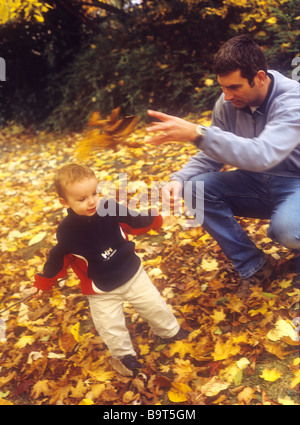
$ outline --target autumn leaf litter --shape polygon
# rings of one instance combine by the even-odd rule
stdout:
[[[0,404],[62,404],[66,405],[91,404],[137,405],[172,404],[192,405],[223,404],[299,404],[300,373],[299,368],[299,346],[293,337],[295,331],[292,320],[299,315],[299,291],[291,286],[293,275],[281,274],[266,293],[256,286],[247,300],[236,297],[238,277],[214,240],[207,235],[202,228],[189,226],[189,218],[172,216],[165,218],[163,230],[134,238],[137,250],[149,275],[172,309],[182,326],[192,332],[188,339],[165,345],[154,337],[147,323],[143,322],[127,302],[124,307],[129,330],[143,366],[141,373],[135,378],[122,377],[112,370],[109,363],[109,353],[94,328],[85,297],[81,295],[76,276],[70,273],[67,280],[41,298],[25,300],[1,315],[0,368]],[[55,243],[55,229],[65,214],[57,202],[52,183],[55,169],[69,161],[78,161],[76,146],[82,142],[82,134],[60,135],[30,134],[11,128],[0,133],[1,153],[1,264],[0,311],[21,300],[31,287],[35,273],[41,271],[49,248]],[[156,148],[144,144],[146,134],[142,126],[131,137],[134,147],[124,145],[117,150],[92,151],[86,162],[94,169],[99,178],[117,182],[120,173],[127,173],[128,181],[144,181],[149,187],[152,181],[168,181],[170,172],[180,168],[196,150],[189,145],[169,144]],[[266,238],[267,221],[242,219],[241,224],[260,246],[280,264],[290,257],[290,252]]]

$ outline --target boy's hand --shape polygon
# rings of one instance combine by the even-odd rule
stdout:
[[[43,291],[37,288],[34,288],[36,291],[33,296],[33,298],[40,298],[43,292]]]
[[[39,298],[43,292],[43,291],[35,287],[33,287],[29,289],[25,289],[23,292],[23,296],[24,295],[27,297],[33,296],[33,298]]]

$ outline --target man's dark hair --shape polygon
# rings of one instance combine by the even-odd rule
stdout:
[[[214,72],[218,75],[223,76],[227,75],[239,69],[240,69],[242,78],[247,78],[250,86],[253,84],[253,80],[259,70],[267,71],[267,62],[261,49],[252,39],[245,35],[241,35],[232,38],[226,42],[224,44],[217,53],[214,60],[213,67]]]

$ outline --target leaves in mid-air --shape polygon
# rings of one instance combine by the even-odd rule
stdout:
[[[80,158],[87,158],[96,150],[101,150],[109,148],[115,150],[120,143],[126,143],[127,146],[132,147],[140,147],[140,144],[127,139],[134,130],[139,121],[139,117],[133,116],[126,116],[120,119],[119,116],[120,108],[118,107],[112,111],[111,115],[106,119],[101,119],[99,112],[94,112],[91,116],[88,123],[86,134],[80,142],[78,146],[78,154]]]

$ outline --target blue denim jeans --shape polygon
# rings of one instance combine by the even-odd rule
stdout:
[[[236,170],[227,172],[211,172],[198,175],[190,179],[193,183],[188,190],[193,190],[185,199],[192,199],[193,205],[187,206],[192,209],[197,203],[197,197],[203,197],[203,191],[197,190],[195,182],[204,181],[204,214],[203,227],[217,242],[227,257],[233,264],[242,279],[246,279],[259,270],[265,264],[266,256],[262,250],[257,247],[240,225],[235,217],[242,217],[264,219],[269,219],[270,223],[267,236],[282,245],[293,250],[300,250],[300,179],[296,178],[281,177],[241,170]],[[203,206],[203,200],[198,199],[198,204]],[[203,215],[199,212],[199,218]]]

